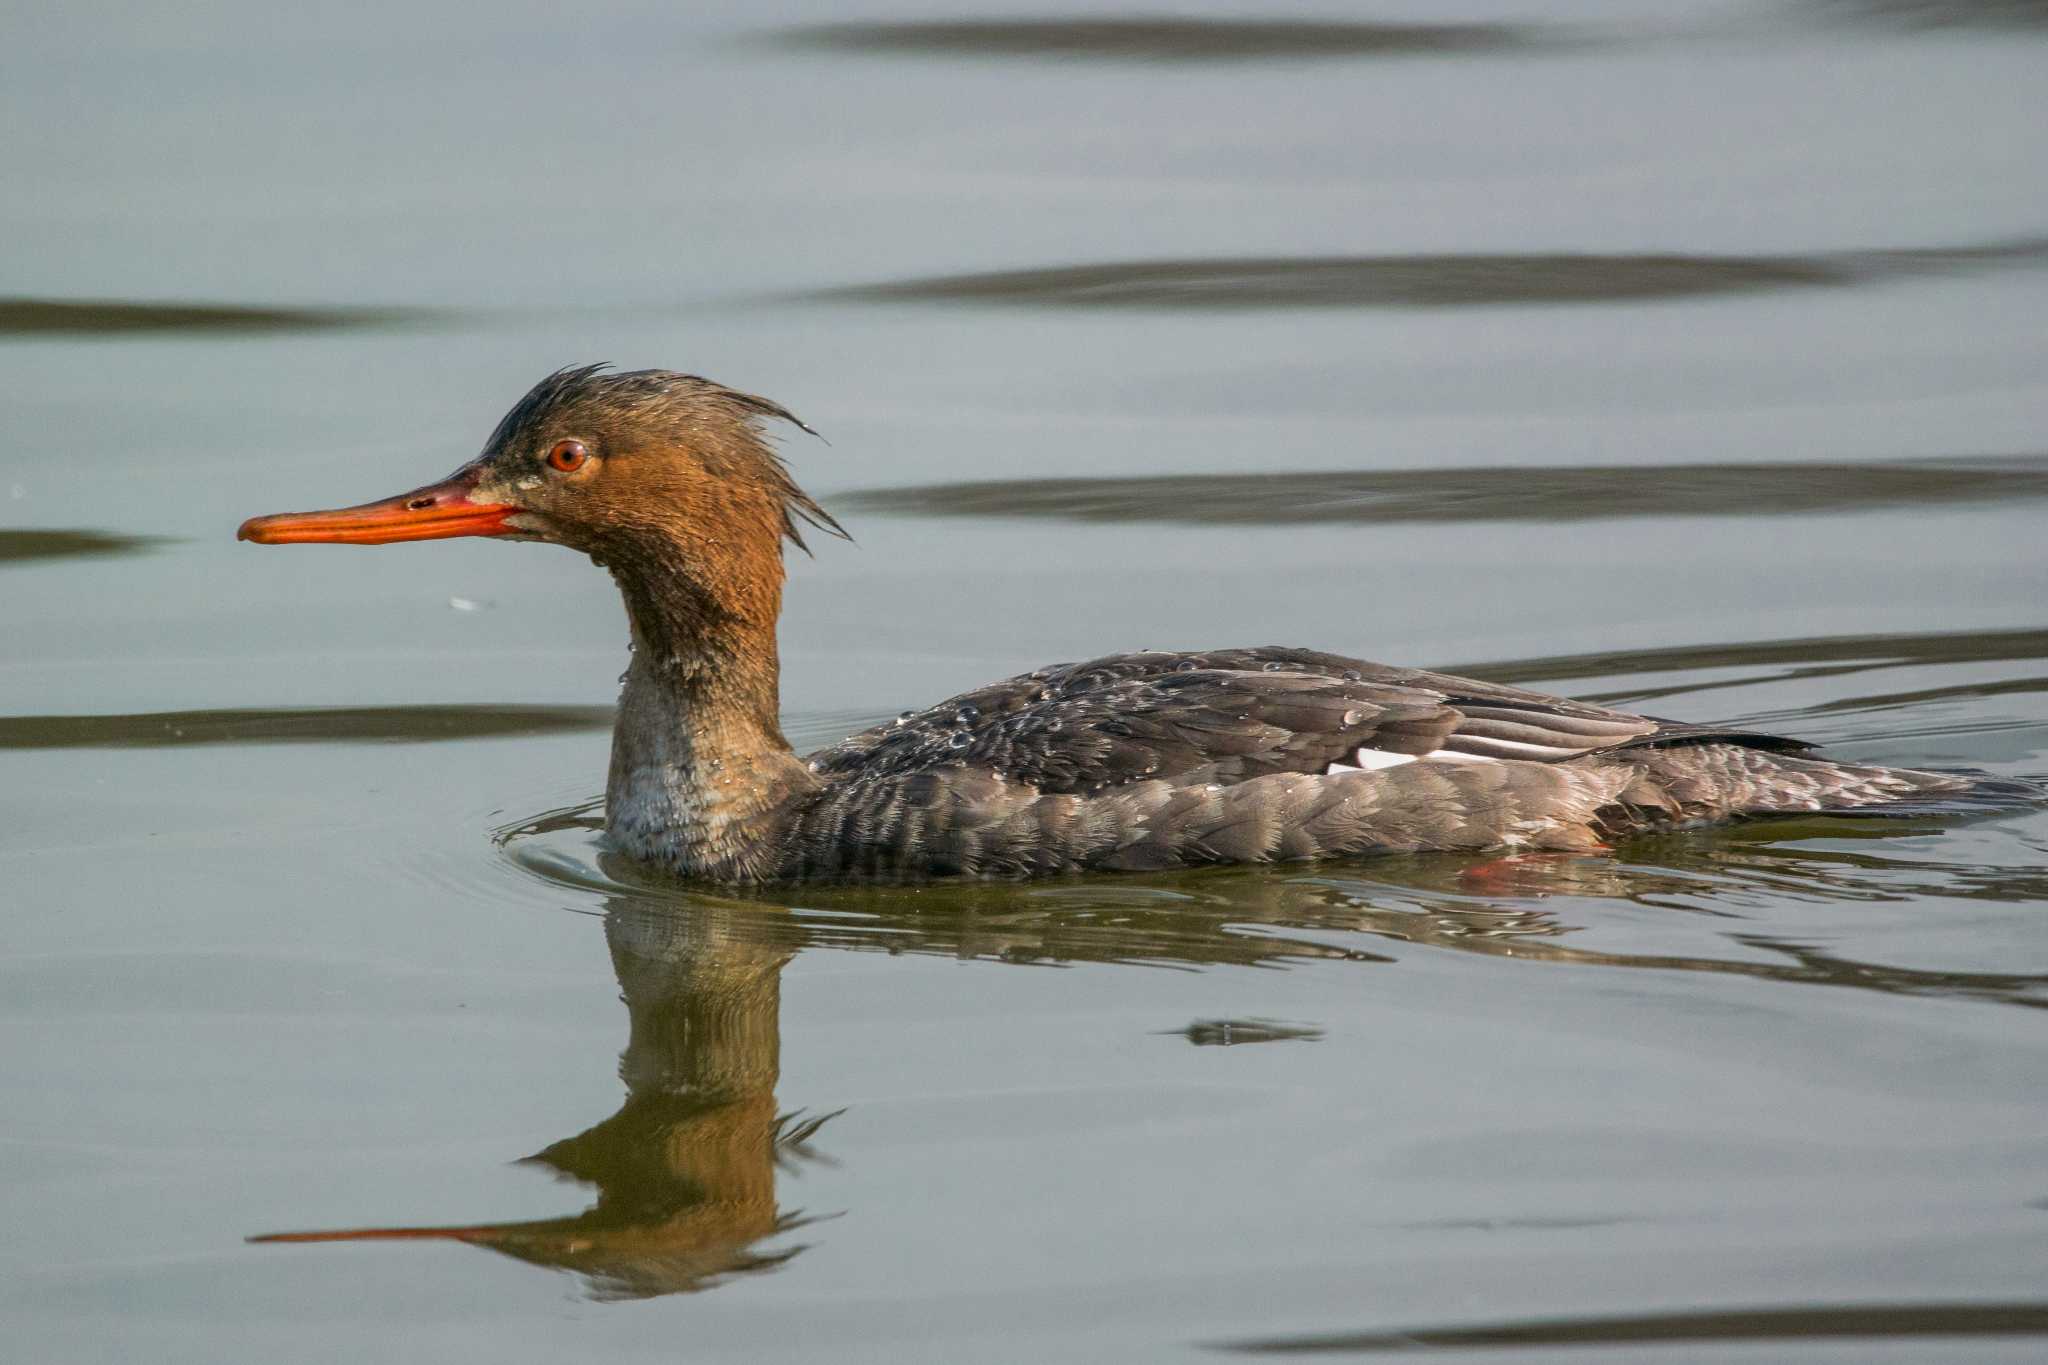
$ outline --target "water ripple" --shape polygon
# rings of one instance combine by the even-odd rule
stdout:
[[[1831,636],[1773,640],[1744,640],[1642,650],[1610,651],[1456,665],[1450,670],[1503,682],[1562,681],[1645,673],[1672,673],[1766,665],[1797,669],[1829,667],[1828,676],[1910,663],[1934,665],[2048,659],[2048,629],[2025,629]],[[1694,679],[1687,690],[1714,686],[1712,681]]]
[[[415,310],[391,309],[306,308],[228,304],[10,297],[0,299],[0,337],[63,334],[115,334],[170,331],[235,332],[280,332],[397,325],[418,320],[425,315]]]
[[[960,303],[1089,309],[1151,309],[1191,311],[1564,304],[1669,298],[1807,288],[1839,288],[1974,269],[2038,265],[2048,260],[2048,238],[1963,246],[1746,256],[1663,254],[1446,254],[1158,259],[920,277],[819,290],[803,297],[868,302]]]
[[[1366,524],[1523,521],[1551,523],[1647,516],[1760,516],[1855,512],[1942,504],[2011,503],[2048,497],[2048,455],[1863,462],[1689,464],[1630,468],[1603,466],[1492,467],[969,481],[855,491],[836,498],[846,508],[893,515],[1032,518],[1098,523],[1153,522],[1185,524]]]
[[[1871,1303],[1740,1308],[1606,1317],[1532,1319],[1480,1325],[1263,1338],[1211,1344],[1213,1349],[1242,1354],[1280,1355],[1401,1352],[1432,1349],[1467,1350],[1703,1342],[1779,1342],[1822,1339],[1836,1340],[2048,1335],[2048,1303],[1961,1302],[1957,1303]]]
[[[781,47],[869,55],[1207,64],[1285,60],[1308,61],[1493,52],[1523,52],[1586,46],[1592,35],[1546,26],[1499,23],[1396,23],[1319,20],[1207,18],[1149,15],[851,22],[796,26],[772,32],[765,40]]]
[[[86,529],[48,529],[44,530],[0,530],[0,563],[63,558],[119,556],[141,553],[169,542],[165,538],[129,535]]]
[[[230,709],[99,715],[37,715],[0,717],[0,749],[132,748],[254,743],[419,742],[534,735],[608,728],[613,714],[611,707],[483,704],[450,704],[340,708]]]
[[[2023,30],[2048,27],[2048,0],[1804,0],[1803,13],[1814,21],[1830,25],[1875,27],[1916,32],[1950,29]]]

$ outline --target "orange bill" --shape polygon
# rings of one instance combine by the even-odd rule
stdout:
[[[522,509],[512,505],[473,502],[470,498],[470,481],[460,477],[387,499],[339,509],[267,515],[249,519],[239,528],[238,539],[264,544],[317,543],[376,544],[466,536],[493,536],[512,532],[506,521]]]

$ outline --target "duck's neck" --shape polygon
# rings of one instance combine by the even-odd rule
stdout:
[[[778,572],[763,603],[757,597],[737,612],[681,574],[633,575],[617,573],[632,630],[633,656],[625,676],[615,728],[607,793],[607,829],[624,853],[684,874],[746,880],[769,876],[783,819],[793,802],[819,784],[790,748],[779,727],[779,668],[774,632],[780,585]]]

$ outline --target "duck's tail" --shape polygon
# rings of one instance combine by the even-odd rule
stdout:
[[[1735,818],[1814,813],[1839,813],[1896,817],[1961,816],[2024,808],[2048,802],[2048,783],[2029,777],[2005,777],[1969,770],[1919,770],[1850,763],[1729,744],[1710,743],[1630,751],[1627,757],[1640,775],[1621,795],[1621,804],[1635,828],[1703,823]]]

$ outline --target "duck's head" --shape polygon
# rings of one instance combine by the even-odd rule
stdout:
[[[542,540],[579,549],[624,574],[638,567],[703,578],[735,573],[744,559],[766,557],[779,568],[779,542],[784,536],[801,546],[800,522],[843,536],[840,526],[798,487],[760,429],[769,418],[805,425],[775,402],[692,376],[665,371],[608,372],[603,365],[561,370],[541,381],[503,417],[479,456],[443,481],[374,502],[339,509],[260,516],[242,523],[237,538],[265,544],[312,543],[374,544],[465,536]]]

